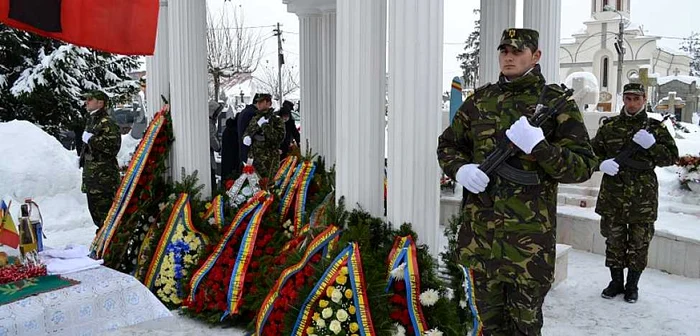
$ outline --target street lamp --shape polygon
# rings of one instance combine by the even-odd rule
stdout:
[[[624,41],[624,35],[625,21],[622,13],[610,5],[606,5],[603,9],[605,11],[611,11],[617,13],[620,17],[620,23],[619,21],[617,40],[614,45],[618,56],[617,78],[616,83],[616,96],[620,95],[622,91],[622,79],[624,56],[625,52]]]

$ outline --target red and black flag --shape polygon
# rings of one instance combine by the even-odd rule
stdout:
[[[70,43],[99,50],[126,55],[152,55],[154,51],[159,7],[159,0],[0,0],[0,22],[13,27]]]

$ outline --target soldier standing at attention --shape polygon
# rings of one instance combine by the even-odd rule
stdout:
[[[646,267],[649,244],[654,234],[654,223],[657,218],[658,198],[658,183],[654,168],[658,166],[669,166],[674,164],[678,158],[678,152],[675,142],[663,124],[657,120],[648,118],[645,110],[646,104],[646,93],[643,84],[630,83],[624,86],[623,95],[624,106],[620,114],[609,119],[598,131],[592,142],[594,152],[602,159],[599,169],[604,173],[595,211],[601,216],[600,228],[602,236],[606,237],[606,266],[610,268],[612,281],[602,292],[601,297],[610,299],[624,292],[624,300],[633,304],[638,298],[638,283],[641,273]],[[628,268],[627,283],[623,282],[623,268]]]
[[[485,85],[477,89],[460,107],[451,126],[447,128],[439,138],[437,152],[440,165],[446,174],[469,190],[463,210],[465,221],[460,228],[459,239],[461,263],[465,266],[475,301],[472,311],[478,324],[476,335],[540,335],[542,324],[542,304],[553,280],[556,251],[556,204],[558,183],[578,183],[589,179],[597,164],[582,117],[574,101],[567,102],[558,114],[539,127],[533,127],[526,118],[532,115],[541,94],[546,86],[545,105],[549,106],[565,92],[557,85],[547,85],[538,64],[542,53],[538,48],[538,32],[530,29],[506,29],[498,46],[500,71],[498,83]],[[487,176],[478,166],[506,137],[522,151],[505,162],[518,172],[535,179],[536,183],[527,185],[497,175]],[[482,200],[480,193],[493,201],[487,203]]]
[[[285,137],[285,125],[283,120],[276,114],[272,108],[268,108],[263,110],[257,110],[247,126],[243,135],[242,143],[249,150],[248,159],[253,158],[253,166],[261,178],[261,187],[265,189],[273,182],[274,176],[279,168],[280,160],[279,148]]]
[[[89,115],[82,137],[84,144],[80,159],[80,165],[83,169],[82,174],[82,192],[87,194],[88,207],[94,223],[97,227],[101,228],[110,208],[117,189],[120,183],[119,167],[116,158],[121,145],[121,137],[118,126],[112,119],[106,110],[109,99],[103,91],[92,91],[85,95],[86,109]]]

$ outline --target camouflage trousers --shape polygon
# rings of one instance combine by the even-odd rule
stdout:
[[[482,335],[486,336],[495,335],[509,336],[516,335],[541,335],[541,329],[543,325],[542,307],[544,299],[551,286],[548,282],[539,284],[528,281],[529,285],[525,285],[515,279],[508,281],[489,276],[484,270],[470,268],[467,276],[471,293],[468,293],[474,303],[470,308],[475,319],[475,328],[470,335]]]
[[[654,235],[654,221],[630,221],[623,217],[605,216],[601,216],[600,227],[601,235],[606,238],[606,260],[605,265],[610,268],[629,268],[630,270],[643,271],[647,265],[647,261],[649,245]]]
[[[116,190],[112,190],[88,191],[87,194],[88,207],[93,221],[99,230],[102,227],[105,220],[112,204],[116,191]]]

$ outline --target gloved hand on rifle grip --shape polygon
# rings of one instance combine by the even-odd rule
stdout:
[[[463,186],[469,191],[475,194],[477,194],[484,191],[489,183],[490,179],[484,172],[479,169],[477,164],[466,164],[459,168],[457,172],[455,177],[458,183]]]
[[[529,155],[535,146],[544,139],[544,135],[542,129],[538,127],[532,127],[525,116],[521,116],[517,121],[512,124],[510,128],[506,131],[506,135],[510,140],[514,144],[524,152]]]
[[[655,144],[656,141],[654,136],[646,130],[644,129],[640,129],[633,137],[633,141],[638,144],[644,149],[648,149]]]

